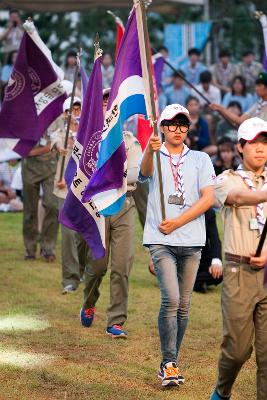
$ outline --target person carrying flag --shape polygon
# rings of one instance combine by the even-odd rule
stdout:
[[[177,385],[185,381],[178,368],[177,363],[183,338],[187,327],[191,293],[192,293],[201,255],[201,249],[205,244],[205,220],[204,213],[214,204],[214,192],[213,187],[215,176],[214,170],[209,156],[205,153],[197,151],[192,151],[184,144],[190,125],[190,118],[188,110],[179,104],[171,104],[164,109],[159,120],[161,133],[166,140],[162,145],[159,136],[152,136],[145,151],[141,164],[139,180],[144,181],[149,180],[149,191],[146,221],[144,231],[143,244],[149,248],[159,283],[161,295],[161,303],[158,321],[162,356],[158,377],[162,380],[162,387]],[[164,199],[167,218],[162,221],[155,152],[160,151]]]
[[[66,126],[71,103],[71,97],[68,97],[63,104],[63,108],[65,127],[57,130],[54,132],[51,144],[51,149],[52,151],[56,150],[60,156],[58,161],[54,184],[54,194],[58,200],[58,208],[61,209],[68,192],[67,185],[64,177],[60,178],[63,159],[63,155],[65,159],[63,172],[65,173],[66,168],[72,152],[79,125],[81,110],[81,99],[75,96],[73,100],[71,120],[67,148],[64,148],[64,144],[66,133]],[[62,294],[65,294],[73,292],[78,288],[84,271],[86,248],[86,244],[80,234],[68,228],[61,224],[61,249],[62,271],[62,281],[63,287]]]
[[[222,299],[223,337],[218,367],[218,376],[215,390],[210,400],[230,399],[233,385],[243,364],[250,358],[253,348],[253,341],[255,345],[257,372],[257,400],[267,400],[267,394],[267,293],[263,288],[264,276],[264,266],[267,261],[267,250],[266,243],[259,258],[254,255],[256,251],[267,213],[267,171],[265,166],[267,161],[267,122],[256,117],[243,121],[238,130],[238,142],[237,147],[243,161],[236,170],[227,170],[217,177],[215,189],[216,198],[221,207],[224,226],[224,240],[225,262],[223,270]]]
[[[107,310],[107,326],[106,333],[113,338],[127,338],[127,332],[122,328],[127,318],[128,298],[128,279],[133,264],[134,254],[134,236],[135,232],[134,223],[134,206],[133,191],[135,190],[138,177],[139,164],[142,154],[141,146],[136,138],[129,131],[125,131],[123,134],[127,157],[127,188],[126,199],[121,210],[116,214],[105,218],[106,254],[104,258],[95,260],[89,255],[84,274],[85,278],[84,301],[80,314],[81,324],[85,327],[90,327],[93,323],[95,311],[95,306],[100,295],[99,288],[102,280],[107,271],[110,252],[111,252],[110,296],[110,303]],[[105,114],[109,97],[110,89],[108,88],[103,90],[103,113]]]
[[[50,152],[51,140],[50,134],[46,131],[37,144],[30,152],[27,157],[22,159],[23,204],[24,202],[23,217],[23,237],[25,249],[25,260],[34,260],[36,257],[37,244],[40,238],[40,255],[48,262],[55,262],[55,256],[54,251],[56,243],[58,228],[58,223],[57,219],[58,215],[56,198],[53,194],[54,180],[57,164],[56,154]],[[42,189],[42,204],[45,210],[45,213],[39,239],[38,228],[38,205],[40,194],[40,189]]]

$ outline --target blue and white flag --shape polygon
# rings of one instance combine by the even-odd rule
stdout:
[[[136,12],[134,8],[130,15],[120,47],[115,67],[115,71],[106,114],[104,120],[104,125],[97,166],[97,169],[93,175],[84,193],[82,201],[88,201],[92,198],[100,213],[105,216],[113,215],[119,212],[125,199],[127,188],[127,162],[125,146],[123,139],[123,123],[131,116],[135,114],[146,114],[146,104],[144,94],[144,88],[139,44],[137,27]]]
[[[80,233],[86,241],[96,259],[104,257],[105,253],[105,222],[104,217],[99,214],[95,204],[91,199],[83,204],[81,200],[85,189],[96,168],[98,150],[103,126],[102,89],[101,56],[101,50],[96,58],[87,88],[83,104],[80,123],[71,158],[66,169],[65,178],[69,188],[68,193],[59,217],[59,221],[67,227]]]

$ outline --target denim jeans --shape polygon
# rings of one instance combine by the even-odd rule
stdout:
[[[201,247],[165,246],[167,245],[150,245],[149,248],[159,283],[161,295],[161,304],[158,319],[159,331],[163,365],[167,362],[177,362],[180,347],[187,327],[189,312],[191,295],[193,290],[201,255]]]

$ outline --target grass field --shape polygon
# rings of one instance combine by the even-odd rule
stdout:
[[[61,270],[59,253],[55,264],[46,264],[41,259],[31,262],[24,262],[21,232],[21,214],[0,214],[0,387],[0,400],[54,400],[141,399],[154,399],[208,400],[216,379],[216,370],[221,338],[220,288],[213,289],[207,295],[193,293],[190,322],[181,352],[181,368],[186,380],[185,385],[172,390],[162,390],[156,375],[160,360],[159,341],[157,327],[157,317],[159,305],[159,292],[156,281],[147,271],[148,256],[141,245],[141,228],[137,224],[136,247],[136,256],[130,282],[129,311],[127,326],[128,340],[114,341],[105,335],[106,319],[105,310],[108,303],[108,273],[102,285],[101,297],[97,305],[96,320],[92,328],[87,329],[80,326],[78,315],[83,295],[82,286],[73,294],[61,295]],[[255,362],[254,358],[248,362],[237,380],[232,398],[234,400],[255,400]]]

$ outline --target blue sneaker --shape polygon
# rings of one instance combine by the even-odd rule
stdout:
[[[80,319],[81,323],[83,326],[88,328],[89,327],[92,325],[94,318],[95,308],[93,307],[89,307],[91,308],[86,309],[82,307],[80,311]]]
[[[212,395],[210,399],[211,400],[226,400],[230,399],[230,397],[222,396],[218,394],[216,390],[215,390]]]
[[[107,327],[106,332],[108,335],[115,339],[120,338],[127,339],[127,332],[122,329],[122,325],[118,324],[114,325],[110,327]]]
[[[164,368],[162,363],[161,362],[160,367],[158,373],[158,378],[162,380],[163,380],[164,376]],[[178,384],[184,384],[185,380],[184,376],[181,373],[178,367]]]

